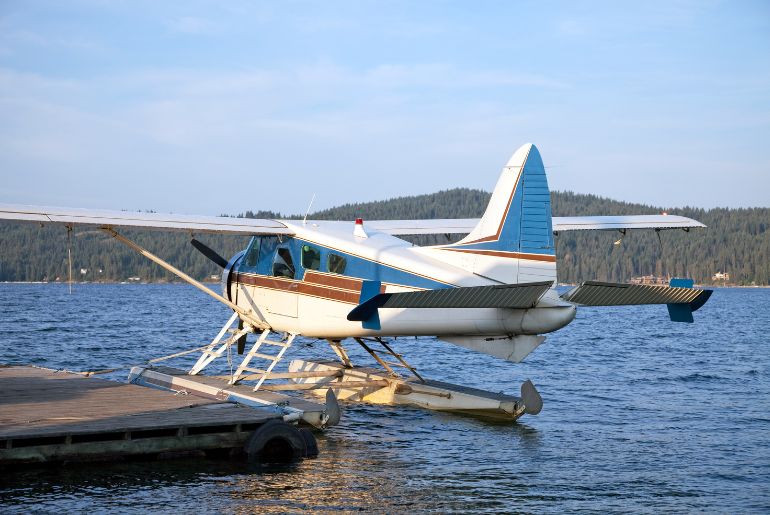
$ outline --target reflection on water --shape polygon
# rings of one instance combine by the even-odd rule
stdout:
[[[539,417],[524,416],[518,423],[492,423],[468,417],[409,408],[346,404],[342,424],[317,436],[321,456],[292,465],[263,468],[240,462],[197,460],[72,465],[61,468],[17,470],[0,475],[0,501],[3,512],[111,510],[125,512],[170,511],[230,512],[373,511],[378,512],[447,511],[528,512],[601,511],[770,511],[770,416],[770,345],[762,330],[770,325],[770,290],[719,290],[697,314],[697,324],[671,324],[660,307],[581,310],[574,324],[554,335],[521,365],[512,365],[429,339],[399,339],[394,345],[428,377],[499,391],[517,392],[522,380],[532,378],[546,403]],[[62,285],[0,285],[1,361],[83,370],[128,365],[205,343],[228,317],[227,311],[185,285],[81,285],[71,298]],[[292,357],[332,357],[325,343],[304,340],[291,349]],[[368,365],[370,358],[351,346],[353,360]],[[124,381],[127,370],[112,375]]]

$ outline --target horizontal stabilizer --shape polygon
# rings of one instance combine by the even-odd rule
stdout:
[[[587,281],[560,296],[570,302],[586,306],[609,306],[655,304],[688,304],[693,302],[708,291],[689,288],[652,285],[608,283],[593,281]]]
[[[529,283],[449,288],[411,292],[391,293],[382,293],[365,300],[348,314],[347,319],[351,321],[366,321],[375,314],[378,308],[512,308],[525,309],[534,307],[542,296],[553,284],[549,281]]]
[[[570,302],[585,306],[609,306],[659,304],[667,304],[672,321],[692,322],[691,313],[702,307],[712,294],[712,290],[695,289],[685,286],[684,287],[652,285],[607,283],[594,281],[587,281],[560,296]],[[672,284],[686,284],[682,282],[672,281]]]
[[[667,304],[669,314],[671,321],[679,322],[694,323],[692,313],[702,307],[709,298],[713,290],[703,290],[704,294],[698,297],[693,301],[687,304],[679,303],[673,303]],[[693,288],[693,279],[673,278],[670,281],[669,286],[674,287]]]

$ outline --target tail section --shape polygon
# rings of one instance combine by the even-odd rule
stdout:
[[[550,197],[544,166],[539,152],[533,144],[525,144],[516,151],[503,169],[486,210],[478,225],[463,239],[455,244],[442,247],[442,250],[465,254],[467,258],[463,259],[464,267],[472,269],[474,273],[507,283],[530,282],[556,279],[556,262],[553,238]]]

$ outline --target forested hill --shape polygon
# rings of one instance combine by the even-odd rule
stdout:
[[[559,281],[573,283],[590,279],[622,282],[641,275],[693,277],[698,283],[710,283],[712,275],[718,271],[730,273],[732,283],[766,285],[770,282],[770,208],[732,209],[663,208],[615,201],[595,196],[565,192],[552,192],[553,216],[647,214],[657,214],[664,211],[694,218],[706,224],[709,228],[686,233],[680,230],[660,232],[660,240],[653,231],[629,232],[619,245],[612,245],[620,233],[594,231],[561,233],[556,238]],[[67,234],[64,227],[4,222],[0,226],[0,281],[16,281],[67,280]],[[351,220],[357,217],[380,219],[467,218],[481,216],[489,199],[489,193],[478,190],[454,189],[436,193],[360,204],[348,204],[314,213],[308,217],[316,219]],[[139,276],[144,281],[175,280],[173,276],[100,231],[80,227],[73,232],[72,243],[74,279],[86,281],[120,281]],[[184,234],[125,230],[126,235],[200,280],[218,274],[220,270],[190,246],[188,236]],[[226,257],[247,245],[244,237],[204,235],[199,238]],[[264,211],[244,213],[238,216],[264,218],[300,218]],[[417,244],[444,243],[443,236],[409,238]]]

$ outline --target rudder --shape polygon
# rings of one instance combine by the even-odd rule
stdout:
[[[508,283],[525,282],[556,279],[556,262],[553,238],[550,196],[545,170],[539,151],[533,144],[525,144],[516,151],[503,169],[486,210],[477,226],[464,238],[455,244],[442,247],[443,249],[476,256],[473,267],[474,272]]]

